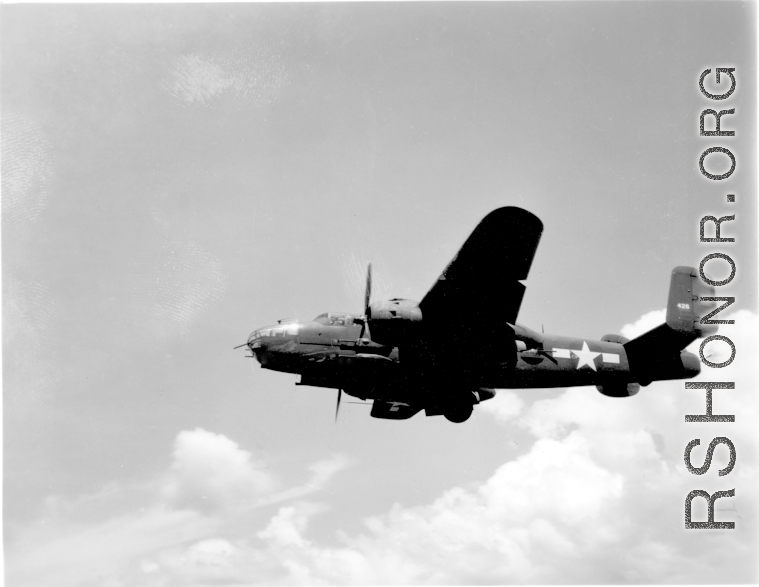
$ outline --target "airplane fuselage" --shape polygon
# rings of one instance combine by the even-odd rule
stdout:
[[[362,326],[353,322],[361,317],[345,314],[326,314],[311,322],[283,321],[279,324],[257,330],[251,335],[248,344],[263,368],[302,375],[301,385],[344,389],[349,394],[365,399],[407,400],[437,394],[448,395],[442,385],[459,391],[462,387],[472,391],[483,388],[539,388],[585,386],[593,385],[617,392],[608,395],[631,395],[635,392],[626,392],[627,384],[636,384],[621,337],[610,335],[603,341],[539,333],[518,324],[513,325],[514,337],[505,335],[503,349],[496,349],[489,364],[463,377],[449,376],[444,366],[436,366],[425,361],[424,352],[406,355],[397,348],[377,345],[366,339],[361,339]],[[659,379],[677,379],[693,377],[700,372],[700,363],[694,354],[683,351],[680,356],[682,365]]]
[[[706,322],[709,300],[714,301],[714,287],[706,288],[694,267],[679,266],[672,269],[665,322],[631,340],[613,334],[595,340],[539,333],[516,323],[530,267],[543,230],[542,222],[531,212],[508,205],[490,212],[477,226],[420,302],[398,298],[371,302],[371,265],[368,265],[363,314],[322,314],[310,322],[280,321],[277,325],[257,330],[250,337],[247,345],[264,368],[302,375],[299,384],[338,389],[336,414],[343,391],[358,398],[373,400],[371,417],[405,419],[424,409],[428,416],[441,414],[457,424],[471,416],[473,406],[494,396],[497,388],[545,388],[595,385],[603,395],[628,398],[653,381],[692,378],[701,371],[698,357],[684,350],[690,343],[713,332],[715,322]]]

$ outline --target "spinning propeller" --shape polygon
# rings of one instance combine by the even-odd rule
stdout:
[[[361,331],[359,335],[359,340],[366,338],[370,339],[370,335],[368,327],[368,321],[370,317],[370,304],[371,300],[372,278],[371,263],[368,264],[365,289],[364,304],[364,315],[359,319],[362,325]],[[335,416],[335,422],[337,422],[341,400],[342,391],[339,387],[337,396]]]
[[[371,263],[368,263],[364,302],[364,314],[361,319],[362,323],[362,329],[358,339],[366,338],[364,337],[370,338],[370,335],[368,331],[368,320],[370,319],[371,313],[370,304],[371,300],[372,278]]]

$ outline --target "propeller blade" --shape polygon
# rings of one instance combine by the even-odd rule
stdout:
[[[338,389],[337,401],[336,406],[335,418],[335,422],[337,422],[341,399],[342,389]]]
[[[359,336],[360,339],[366,338],[370,338],[370,335],[368,331],[368,323],[371,299],[372,279],[371,263],[368,264],[365,292],[364,305],[364,315],[362,319],[363,320],[361,332]]]
[[[372,278],[371,263],[368,264],[367,275],[365,292],[364,307],[364,313],[368,314],[370,303],[372,284]]]

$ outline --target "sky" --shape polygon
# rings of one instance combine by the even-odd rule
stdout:
[[[7,584],[25,586],[746,583],[757,582],[757,362],[757,267],[756,146],[756,7],[753,3],[521,2],[517,3],[389,3],[174,5],[3,5],[1,31],[4,552]],[[262,370],[238,348],[252,331],[283,318],[311,319],[324,311],[361,312],[366,264],[372,262],[375,298],[422,298],[483,215],[504,204],[525,207],[546,226],[532,267],[518,321],[536,330],[596,340],[609,332],[634,337],[663,322],[670,271],[718,251],[734,259],[737,276],[717,294],[736,297],[721,332],[736,344],[736,359],[726,369],[703,368],[702,381],[735,381],[735,390],[714,391],[714,414],[736,414],[736,423],[685,423],[684,415],[704,413],[705,395],[678,382],[656,382],[629,399],[606,398],[593,389],[501,390],[463,425],[421,414],[402,422],[371,419],[367,406],[345,403],[335,424],[335,390],[294,386],[299,377]],[[736,491],[716,502],[716,521],[735,521],[735,530],[684,530],[684,498],[693,489]],[[720,445],[705,476],[693,476],[682,461],[686,444],[698,437],[692,463],[700,466],[712,437],[729,437],[737,451],[736,467],[722,478],[729,451]],[[728,100],[710,101],[698,90],[701,71],[734,66],[737,87]],[[731,149],[736,170],[723,181],[710,181],[699,172],[700,153],[714,145]],[[699,218],[734,214],[721,231],[735,243],[699,243]],[[735,108],[721,120],[731,137],[699,137],[699,112]],[[728,172],[729,160],[718,153],[705,162],[712,174]],[[715,279],[726,279],[730,268],[714,259],[704,270]],[[727,359],[728,346],[711,342],[711,361]],[[730,80],[716,84],[712,72],[704,89],[722,94]],[[705,520],[703,500],[694,501],[694,520]]]

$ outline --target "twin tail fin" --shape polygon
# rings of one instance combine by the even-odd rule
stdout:
[[[700,298],[714,296],[715,292],[714,287],[705,284],[701,281],[695,268],[683,266],[678,266],[672,271],[670,284],[665,323],[624,344],[631,370],[638,381],[644,384],[654,380],[691,377],[699,372],[698,360],[695,356],[684,359],[681,355],[681,351],[695,340],[714,333],[717,329],[716,325],[701,324],[701,318],[713,308],[714,302],[704,302]]]

